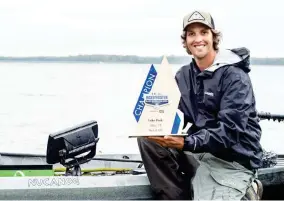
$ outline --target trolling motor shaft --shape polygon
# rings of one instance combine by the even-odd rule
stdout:
[[[276,114],[272,114],[268,112],[260,112],[259,111],[258,116],[260,120],[266,120],[264,119],[269,120],[277,121],[276,120],[279,122],[284,121],[284,115]]]

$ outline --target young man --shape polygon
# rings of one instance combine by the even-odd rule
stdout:
[[[209,13],[200,11],[194,11],[184,17],[182,38],[185,49],[193,58],[190,64],[182,67],[176,74],[176,80],[181,93],[181,98],[179,108],[184,114],[185,123],[193,124],[188,131],[188,137],[175,137],[171,136],[138,138],[139,149],[152,187],[158,199],[200,199],[204,200],[215,199],[258,199],[261,195],[261,183],[255,179],[257,169],[262,166],[262,148],[260,144],[261,129],[258,123],[253,88],[248,74],[250,70],[249,61],[250,57],[248,49],[242,48],[227,50],[219,50],[220,33],[216,31],[213,19]],[[259,187],[252,191],[255,180]],[[254,191],[260,191],[253,195]]]

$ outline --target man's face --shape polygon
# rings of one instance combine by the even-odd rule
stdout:
[[[194,57],[195,58],[200,60],[204,58],[212,51],[214,51],[213,46],[213,35],[211,30],[206,26],[200,23],[193,23],[187,27],[186,39],[186,43],[188,48]]]

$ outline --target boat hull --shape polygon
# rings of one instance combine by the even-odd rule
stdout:
[[[15,177],[11,178],[5,177],[0,178],[0,196],[1,200],[9,199],[16,200],[37,200],[42,199],[47,200],[54,199],[58,200],[62,199],[67,200],[106,200],[104,199],[113,200],[121,199],[126,200],[134,200],[141,199],[145,200],[153,198],[148,179],[146,175],[118,175],[116,176],[101,176],[96,177],[92,176],[72,177],[74,176],[66,177]]]
[[[96,199],[100,200],[104,199],[117,200],[137,200],[141,199],[145,200],[154,199],[148,178],[143,168],[139,162],[141,160],[140,155],[112,154],[114,155],[98,155],[95,157],[99,160],[94,160],[82,165],[82,169],[87,168],[110,168],[129,168],[135,171],[125,172],[109,172],[95,176],[82,176],[78,177],[68,176],[34,176],[0,177],[0,199],[25,200],[53,199],[62,200],[85,200]],[[278,158],[278,162],[276,166],[268,168],[264,168],[259,170],[258,176],[264,187],[263,199],[267,200],[284,199],[284,194],[283,190],[284,184],[284,165],[283,158]],[[0,164],[4,165],[46,165],[45,159],[45,155],[9,154],[1,153],[1,157]],[[53,168],[58,168],[63,167],[59,164],[55,164]]]

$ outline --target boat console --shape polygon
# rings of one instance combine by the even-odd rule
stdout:
[[[99,139],[98,136],[98,125],[96,121],[91,121],[54,133],[50,134],[48,140],[46,158],[46,162],[49,164],[54,164],[59,163],[66,167],[65,175],[77,176],[81,176],[82,174],[81,170],[80,165],[89,161],[96,155],[96,146]]]

